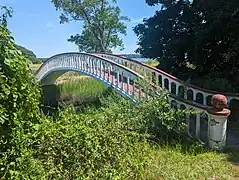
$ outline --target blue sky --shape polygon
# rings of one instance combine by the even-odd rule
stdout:
[[[14,9],[13,19],[12,17],[9,21],[9,27],[12,32],[15,39],[16,43],[25,47],[31,50],[39,57],[49,57],[56,54],[64,52],[77,51],[77,46],[72,43],[66,41],[70,36],[75,34],[81,32],[82,27],[82,23],[78,22],[72,22],[68,24],[59,24],[59,18],[60,12],[56,10],[54,6],[50,0],[1,0],[1,5],[8,5]],[[146,4],[144,0],[118,0],[118,4],[122,11],[122,15],[127,16],[131,19],[131,22],[127,23],[127,36],[123,36],[125,50],[121,51],[117,50],[118,49],[114,50],[114,53],[134,53],[134,51],[137,47],[136,43],[137,39],[132,29],[135,25],[136,26],[140,21],[141,23],[143,18],[153,16],[155,12],[160,7],[151,7]]]

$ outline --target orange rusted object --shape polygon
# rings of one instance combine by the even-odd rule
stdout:
[[[223,95],[219,94],[215,94],[212,98],[211,101],[212,107],[219,110],[223,110],[223,107],[224,109],[227,105],[227,98]]]
[[[219,94],[215,94],[212,98],[211,101],[212,107],[208,109],[208,112],[213,115],[222,116],[229,116],[230,114],[230,110],[225,108],[227,105],[227,98],[223,95]]]

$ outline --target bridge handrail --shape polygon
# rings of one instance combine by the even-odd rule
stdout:
[[[144,77],[138,73],[129,68],[122,65],[106,58],[101,57],[93,54],[77,52],[69,52],[67,53],[63,53],[55,55],[49,58],[45,61],[44,62],[35,73],[36,75],[37,76],[39,72],[49,61],[53,60],[58,57],[65,55],[84,55],[100,59],[101,60],[105,61],[114,65],[127,71],[131,73],[137,77],[141,78],[139,79],[144,79]],[[171,93],[169,93],[169,96],[176,100],[187,104],[202,110],[205,110],[209,107],[202,104],[187,100],[188,99],[184,99]],[[163,88],[153,83],[150,83],[151,86],[160,89],[162,89]],[[135,62],[137,62],[136,60]]]
[[[137,64],[145,67],[162,74],[171,79],[178,82],[179,83],[183,85],[186,83],[180,79],[179,79],[176,77],[152,66],[150,66],[146,64],[139,62],[133,59],[128,58],[118,55],[107,53],[91,53],[93,54],[104,55],[113,56],[111,57],[116,57],[124,61],[136,63]],[[202,88],[191,84],[189,83],[187,83],[187,87],[191,88],[192,89],[196,89],[194,90],[201,91],[206,93],[217,94],[222,94],[226,96],[237,97],[239,98],[239,93],[230,93],[214,91],[209,89]]]
[[[73,54],[80,55],[84,55],[89,56],[100,59],[112,64],[116,65],[116,66],[121,68],[133,74],[138,77],[143,78],[143,76],[129,68],[126,67],[122,65],[108,59],[101,57],[91,54],[87,53],[75,52],[69,52],[67,53],[63,53],[55,55],[49,58],[45,61],[44,62],[39,68],[36,72],[35,74],[37,75],[41,69],[41,68],[45,66],[47,62],[52,61],[50,60],[54,59],[59,56],[66,55],[75,55]]]

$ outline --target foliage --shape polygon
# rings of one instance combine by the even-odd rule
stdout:
[[[5,180],[9,178],[18,171],[17,163],[21,161],[26,149],[33,147],[34,141],[30,139],[34,130],[34,125],[39,122],[38,109],[38,102],[40,95],[38,88],[34,83],[34,79],[27,65],[26,59],[21,54],[14,46],[14,41],[7,27],[7,17],[12,13],[4,6],[4,14],[0,14],[0,145],[0,178]]]
[[[212,74],[207,75],[209,76],[200,77],[193,79],[192,79],[190,83],[206,89],[209,89],[214,90],[218,92],[225,92],[238,93],[239,91],[239,89],[236,83],[230,81],[224,77],[223,78],[223,73],[216,73]]]
[[[6,6],[1,6],[0,4],[0,24],[6,26],[7,26],[7,19],[8,17],[12,17],[13,10],[11,10],[13,9]]]
[[[50,118],[45,119],[38,128],[37,139],[41,141],[35,150],[28,154],[24,163],[20,164],[21,172],[21,177],[27,179],[63,179],[156,179],[160,178],[165,179],[208,179],[214,177],[222,179],[238,178],[238,169],[232,167],[227,160],[227,156],[218,154],[213,152],[207,152],[197,145],[187,143],[179,139],[171,128],[175,129],[174,125],[180,124],[180,120],[184,112],[177,111],[172,110],[166,102],[165,95],[151,101],[145,101],[137,105],[135,105],[115,94],[102,98],[102,108],[98,109],[88,109],[76,115],[71,107],[60,112],[59,117],[54,120]]]
[[[68,104],[70,103],[75,104],[80,104],[86,102],[91,102],[96,100],[102,95],[107,92],[108,88],[102,83],[95,80],[89,77],[85,76],[79,76],[79,78],[73,78],[60,84],[59,83],[60,97],[60,102]]]
[[[60,17],[62,23],[67,23],[71,21],[83,21],[83,29],[81,34],[72,35],[68,41],[73,42],[78,46],[80,51],[93,52],[110,52],[112,48],[120,47],[123,48],[123,44],[122,39],[119,38],[118,34],[126,34],[126,27],[123,21],[128,21],[128,18],[120,15],[121,12],[119,7],[113,4],[116,4],[116,0],[87,0],[81,1],[59,0],[52,0],[52,2],[58,10],[62,10],[63,12]]]
[[[34,63],[35,64],[40,64],[41,62],[42,61],[38,59],[34,53],[30,50],[26,49],[26,48],[16,44],[17,45],[15,45],[18,50],[21,51],[23,56],[29,61]]]
[[[152,58],[160,58],[160,68],[161,68],[180,77],[181,74],[187,72],[189,77],[193,78],[207,75],[214,72],[222,72],[224,77],[232,81],[238,81],[237,77],[239,66],[238,56],[239,57],[238,45],[239,29],[238,23],[239,17],[239,1],[235,0],[228,1],[218,0],[201,1],[177,0],[147,0],[146,2],[150,5],[162,4],[161,10],[157,11],[155,15],[149,19],[145,19],[143,23],[136,26],[134,30],[138,37],[140,46],[137,51],[144,56]],[[192,69],[187,68],[188,63],[192,64],[196,68]]]
[[[69,179],[96,179],[100,178],[105,179],[124,179],[127,177],[137,179],[140,175],[139,171],[143,169],[145,159],[147,146],[141,146],[141,142],[144,143],[144,141],[140,139],[141,135],[136,132],[129,131],[120,118],[112,120],[110,116],[108,116],[104,113],[88,112],[88,114],[82,114],[74,115],[70,110],[60,113],[60,116],[56,122],[50,121],[47,122],[40,127],[40,135],[39,139],[44,139],[40,145],[35,156],[38,156],[47,173],[47,179],[57,179],[62,177]]]

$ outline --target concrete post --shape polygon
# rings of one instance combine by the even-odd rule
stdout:
[[[208,134],[209,148],[213,149],[217,149],[221,150],[225,147],[226,143],[226,137],[227,123],[227,119],[230,114],[230,110],[225,108],[227,104],[227,100],[225,96],[218,94],[217,94],[213,96],[211,101],[212,107],[208,109],[209,116],[208,129]]]

